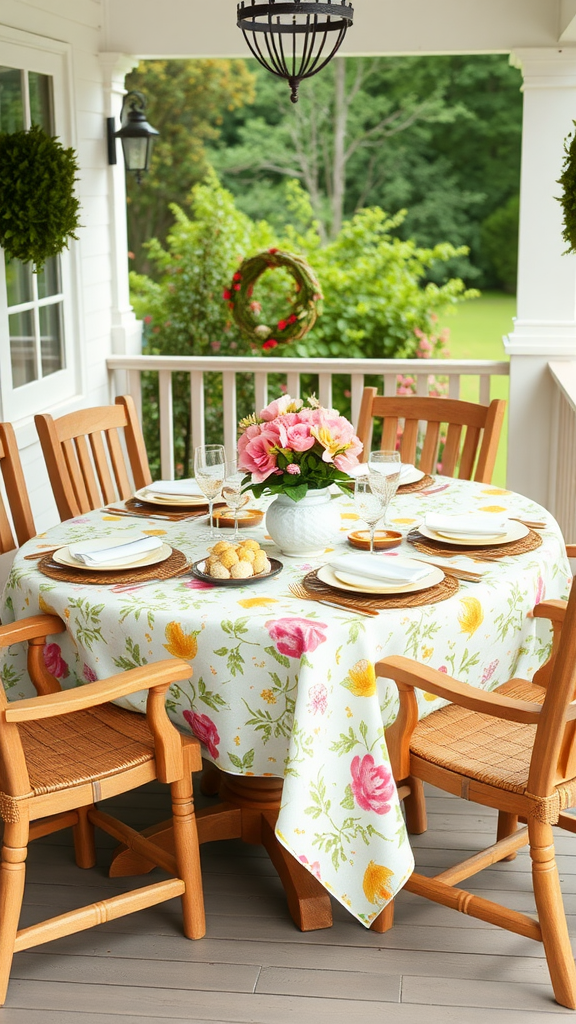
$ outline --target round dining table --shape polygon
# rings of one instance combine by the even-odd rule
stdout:
[[[208,552],[205,522],[120,517],[101,509],[61,524],[25,544],[17,554],[3,594],[3,623],[41,612],[55,613],[66,623],[66,633],[47,640],[44,662],[63,687],[72,687],[169,656],[190,662],[190,680],[172,686],[168,701],[169,715],[179,728],[193,732],[201,741],[205,758],[222,771],[221,803],[199,812],[200,841],[236,836],[266,845],[287,889],[291,912],[303,929],[330,925],[329,892],[368,928],[412,873],[413,859],[383,734],[396,715],[397,691],[393,681],[375,677],[374,662],[387,655],[404,655],[477,686],[490,690],[514,676],[530,679],[548,657],[552,637],[547,623],[529,614],[539,600],[566,597],[571,574],[560,529],[548,511],[524,496],[493,486],[439,476],[421,490],[397,494],[388,514],[388,525],[403,532],[402,553],[418,554],[405,537],[430,511],[491,513],[544,523],[538,548],[524,553],[478,563],[461,554],[444,563],[464,567],[481,574],[476,582],[459,581],[454,594],[438,603],[386,609],[373,616],[296,597],[288,587],[347,547],[347,534],[359,525],[352,496],[337,496],[342,530],[333,547],[317,559],[284,558],[267,535],[264,525],[244,531],[284,564],[277,577],[227,588],[197,580],[191,573],[169,579],[109,586],[49,579],[31,556],[60,544],[141,533],[160,536],[194,562]],[[9,699],[34,695],[26,671],[25,652],[15,646],[2,653],[1,674]],[[444,703],[429,693],[418,692],[420,715],[429,713]],[[145,712],[145,693],[119,702],[136,712]],[[167,831],[158,827],[158,842],[168,842]],[[116,874],[128,873],[130,867],[118,865]]]

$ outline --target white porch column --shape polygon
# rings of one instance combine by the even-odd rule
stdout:
[[[576,357],[576,257],[563,255],[561,206],[556,198],[560,193],[559,179],[563,158],[563,143],[576,121],[576,46],[553,49],[518,50],[512,56],[511,61],[522,70],[524,100],[520,208],[518,313],[513,332],[504,342],[511,362],[507,485],[550,507],[552,502],[551,481],[553,422],[555,391],[547,366],[548,360]]]
[[[127,218],[126,209],[125,167],[121,147],[118,143],[118,163],[108,167],[109,183],[108,191],[110,244],[112,275],[111,289],[112,293],[112,312],[111,345],[112,354],[140,354],[141,348],[142,324],[136,318],[129,299]],[[120,126],[119,120],[125,89],[124,78],[138,63],[138,58],[120,53],[102,52],[99,56],[102,69],[105,100],[105,117],[115,117],[117,130]]]

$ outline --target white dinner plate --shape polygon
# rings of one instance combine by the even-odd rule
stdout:
[[[491,536],[463,535],[448,534],[430,530],[423,524],[418,527],[419,532],[424,536],[435,541],[461,546],[479,547],[484,546],[495,546],[509,543],[524,538],[529,532],[529,528],[523,524],[509,520],[508,530],[503,534],[496,534]]]
[[[176,495],[163,495],[148,492],[146,486],[135,492],[135,497],[145,502],[166,507],[183,506],[189,507],[194,506],[208,506],[208,500],[202,495],[186,495],[182,496]]]
[[[69,550],[68,546],[63,547],[52,554],[52,560],[59,564],[89,572],[96,571],[114,571],[129,568],[143,567],[158,564],[166,560],[172,552],[170,545],[163,543],[161,547],[142,556],[138,559],[126,559],[101,565],[88,565],[72,557]],[[104,547],[101,540],[86,543],[86,548],[90,544],[93,550]]]
[[[374,587],[365,583],[355,584],[349,581],[355,579],[359,581],[359,577],[355,577],[353,573],[343,573],[338,569],[338,575],[326,564],[317,571],[317,577],[323,582],[338,589],[356,593],[379,594],[379,595],[408,593],[424,590],[436,585],[445,578],[442,569],[434,568],[423,578],[410,584],[399,584],[401,585],[374,582]],[[422,563],[407,559],[402,563],[414,566],[421,566]]]
[[[406,474],[403,476],[399,485],[399,489],[404,486],[410,485],[419,481],[425,477],[425,473],[419,469],[413,467],[410,473]]]

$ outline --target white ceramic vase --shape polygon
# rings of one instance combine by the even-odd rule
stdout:
[[[332,501],[329,488],[309,490],[306,496],[297,503],[284,494],[278,495],[267,510],[266,517],[266,525],[267,531],[284,555],[296,557],[301,556],[309,557],[323,554],[326,547],[331,546],[337,540],[341,524],[339,508],[337,503]]]

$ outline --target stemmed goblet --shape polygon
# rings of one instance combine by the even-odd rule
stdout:
[[[204,445],[196,447],[194,461],[195,479],[202,492],[208,501],[210,521],[209,538],[214,540],[213,511],[214,500],[219,494],[226,478],[226,453],[223,445]]]
[[[385,506],[381,494],[373,488],[370,476],[362,476],[355,479],[354,488],[354,503],[359,516],[369,526],[370,540],[370,552],[374,553],[374,537],[376,525],[384,514]]]
[[[401,457],[399,452],[391,450],[383,450],[370,453],[368,463],[369,477],[373,491],[379,494],[382,501],[384,520],[385,521],[387,510],[398,489],[401,469]]]
[[[227,504],[234,511],[234,532],[232,536],[233,541],[238,540],[239,536],[238,517],[239,511],[248,500],[248,496],[242,493],[242,483],[244,476],[243,471],[238,468],[238,462],[235,460],[228,460],[226,464],[226,476],[225,483],[222,489],[222,495]]]

